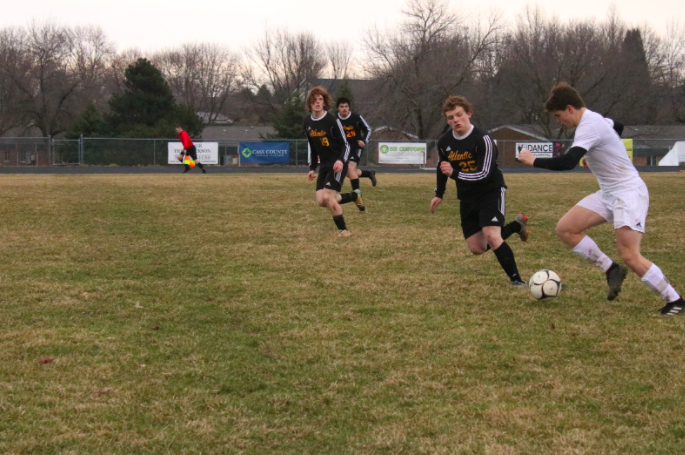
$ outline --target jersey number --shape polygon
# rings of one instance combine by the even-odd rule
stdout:
[[[472,172],[477,170],[476,164],[476,160],[470,160],[468,161],[463,161],[459,162],[460,167],[462,172],[467,172],[471,171]]]
[[[356,137],[356,133],[355,131],[351,131],[346,134],[346,136],[349,138]]]
[[[320,139],[322,140],[321,141],[322,145],[323,145],[327,147],[329,146],[329,142],[328,138],[324,137]]]

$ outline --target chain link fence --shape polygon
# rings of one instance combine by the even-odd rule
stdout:
[[[172,142],[177,143],[179,139],[125,138],[84,138],[77,139],[19,138],[0,138],[0,166],[60,166],[77,165],[100,166],[170,166],[168,155],[168,144]],[[657,166],[659,161],[672,149],[677,142],[685,142],[685,138],[680,139],[633,139],[633,161],[636,166]],[[568,140],[547,141],[515,140],[501,140],[496,140],[499,151],[498,161],[501,166],[521,166],[516,160],[517,152],[521,144],[546,144],[553,149],[554,156],[565,153],[573,141]],[[202,142],[218,142],[219,166],[247,166],[241,161],[240,144],[246,142],[269,142],[264,140],[214,140],[205,137]],[[308,162],[308,143],[306,139],[278,140],[289,144],[289,163],[276,165],[305,166]],[[360,166],[378,166],[379,142],[394,142],[372,140],[367,145],[362,156]],[[436,145],[437,141],[433,139],[420,141],[403,141],[426,145],[427,153],[425,167],[434,167],[437,162],[438,155]],[[684,156],[679,164],[685,165]],[[248,166],[265,166],[251,164]]]

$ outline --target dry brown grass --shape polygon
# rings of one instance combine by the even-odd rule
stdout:
[[[525,290],[511,288],[492,254],[470,256],[461,236],[453,190],[434,216],[427,211],[434,184],[433,174],[380,175],[377,189],[363,184],[368,213],[361,216],[351,204],[344,210],[353,238],[338,240],[329,214],[314,205],[314,191],[303,175],[4,176],[0,181],[2,204],[0,255],[0,454],[154,453],[441,454],[675,454],[685,445],[685,319],[658,317],[661,301],[632,274],[618,300],[607,303],[603,274],[568,251],[553,235],[555,220],[597,184],[589,174],[507,174],[509,219],[521,210],[531,215],[531,242],[510,241],[524,277],[545,266],[558,272],[565,286],[560,297],[552,302],[535,302]],[[685,282],[682,271],[685,179],[682,174],[646,174],[652,202],[643,252],[660,266],[679,290]],[[610,226],[595,228],[590,234],[609,255],[616,257]]]

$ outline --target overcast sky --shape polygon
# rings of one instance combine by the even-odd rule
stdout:
[[[185,42],[208,42],[225,44],[235,51],[242,49],[262,36],[266,27],[287,28],[293,31],[306,30],[314,33],[324,41],[346,39],[356,47],[362,41],[358,38],[375,23],[382,29],[398,24],[402,19],[401,10],[406,6],[407,0],[344,0],[336,2],[305,0],[135,0],[102,1],[86,0],[2,0],[3,5],[11,2],[11,7],[5,7],[0,15],[0,27],[28,25],[32,20],[44,21],[48,20],[64,25],[99,25],[116,45],[119,51],[135,46],[145,52],[174,47]],[[615,5],[620,17],[630,25],[648,24],[661,35],[673,18],[680,18],[681,25],[685,20],[685,0],[613,0],[574,0],[537,2],[513,0],[478,0],[478,10],[473,6],[476,2],[450,0],[451,5],[473,16],[478,13],[485,15],[497,7],[503,14],[508,23],[513,24],[518,14],[528,5],[540,4],[548,15],[555,15],[562,18],[605,20],[611,5]]]

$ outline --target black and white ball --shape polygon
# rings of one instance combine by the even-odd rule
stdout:
[[[561,290],[561,281],[559,276],[554,271],[546,269],[544,269],[535,273],[531,278],[529,282],[529,288],[533,297],[539,300],[549,299],[557,297]]]

